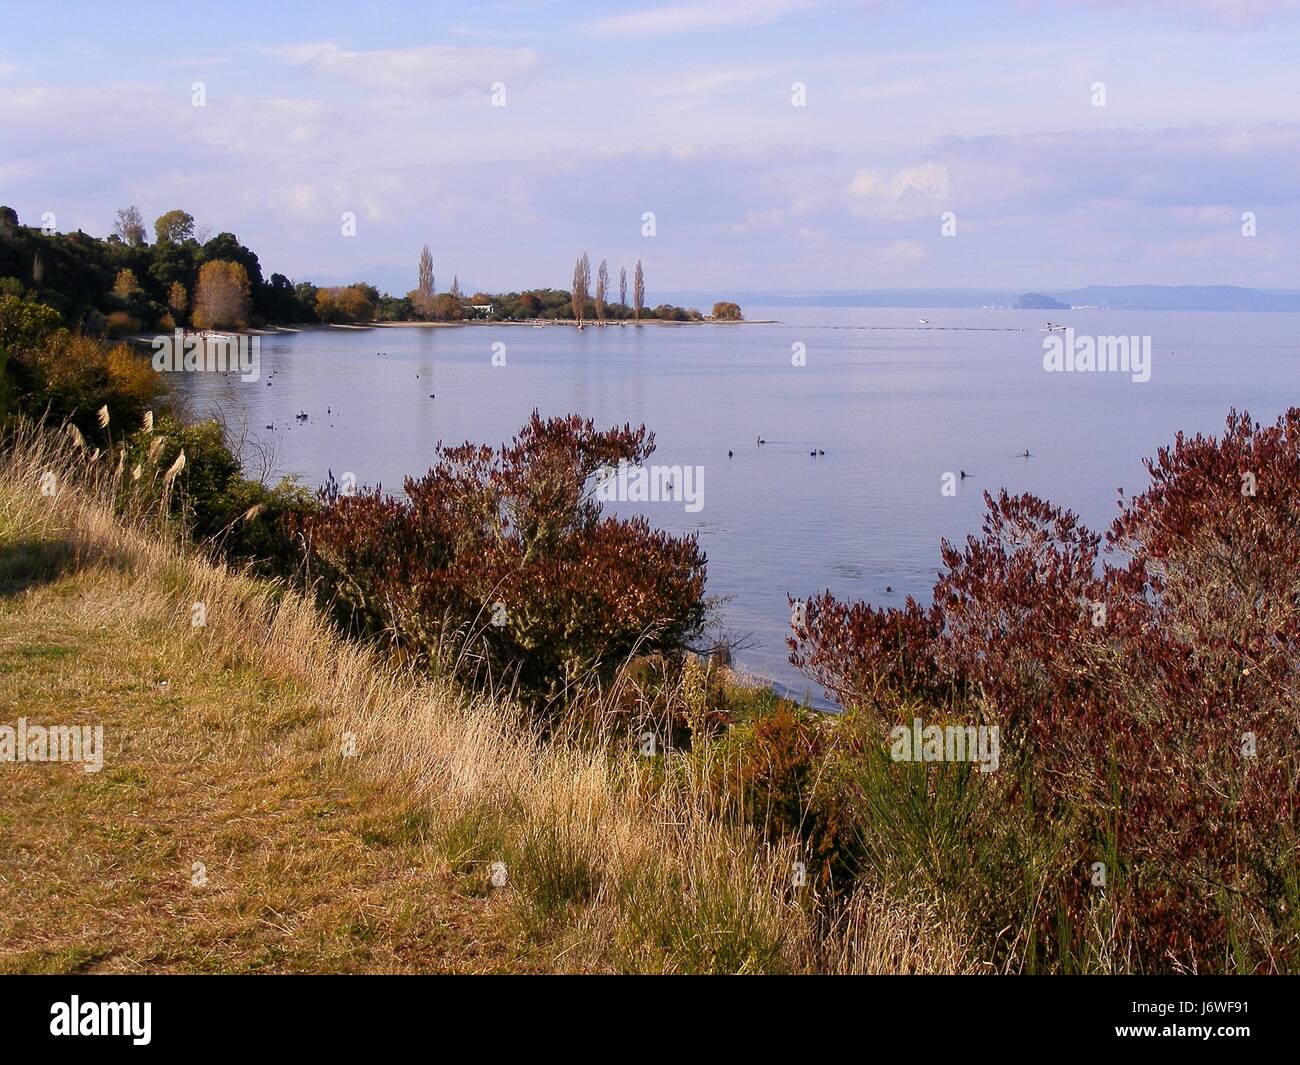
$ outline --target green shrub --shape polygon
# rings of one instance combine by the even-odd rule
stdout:
[[[824,715],[784,702],[771,711],[734,728],[724,743],[723,755],[714,769],[719,790],[738,796],[740,816],[770,841],[797,840],[813,885],[837,894],[849,889],[856,876],[858,859],[854,845],[854,820],[832,754],[838,740],[835,722]]]
[[[288,478],[271,487],[244,477],[239,461],[226,443],[222,425],[212,420],[186,424],[170,414],[156,418],[152,432],[140,429],[126,436],[122,505],[140,511],[154,510],[165,502],[170,513],[190,535],[232,559],[255,562],[266,572],[291,573],[298,553],[285,531],[285,515],[302,513],[314,507],[312,494]],[[184,451],[185,463],[169,488],[165,475]]]

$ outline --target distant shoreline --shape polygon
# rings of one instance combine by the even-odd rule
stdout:
[[[378,321],[366,323],[306,323],[253,328],[204,331],[189,329],[181,330],[185,336],[205,336],[210,331],[229,337],[244,336],[270,336],[327,330],[364,331],[374,329],[403,328],[526,327],[542,328],[556,326],[576,328],[578,324],[574,319],[511,320],[470,319],[458,321]],[[583,321],[582,328],[619,328],[629,326],[656,326],[660,327],[713,325],[726,326],[772,324],[783,324],[778,320],[713,320],[687,321],[644,319],[643,320]],[[146,334],[135,334],[119,338],[131,343],[151,345],[157,336],[171,336],[170,331]]]
[[[514,320],[469,319],[460,321],[402,321],[363,323],[343,325],[327,325],[326,328],[347,328],[354,329],[415,327],[413,328],[479,326],[544,327],[556,326],[577,327],[579,323],[574,319],[536,319]],[[615,328],[643,326],[685,326],[716,325],[727,326],[765,324],[781,324],[776,320],[740,320],[708,319],[683,321],[659,319],[623,319],[600,322],[596,320],[583,320],[582,328]]]

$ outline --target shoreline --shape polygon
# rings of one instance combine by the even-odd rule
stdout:
[[[528,327],[539,328],[557,326],[577,329],[579,323],[573,319],[494,320],[472,319],[459,321],[376,321],[365,323],[307,323],[215,331],[184,329],[179,330],[184,337],[195,336],[203,337],[214,331],[225,337],[256,337],[330,330],[368,331],[374,329],[405,328],[514,327]],[[584,321],[581,328],[604,328],[648,325],[661,327],[715,325],[719,326],[768,325],[783,324],[778,320],[731,320],[675,321],[655,319],[644,319],[639,321],[630,320],[598,322]],[[157,337],[175,335],[173,331],[144,334],[132,334],[116,338],[123,342],[151,347]]]
[[[543,327],[558,326],[577,327],[578,323],[575,319],[534,319],[512,320],[471,319],[460,321],[408,321],[374,322],[366,324],[326,325],[327,328],[375,328],[488,326]],[[626,319],[605,321],[583,320],[582,328],[604,328],[646,325],[655,326],[684,326],[717,325],[727,326],[765,324],[780,324],[779,320],[742,320],[738,321],[709,319],[697,321],[680,321],[657,319],[645,319],[639,320]]]

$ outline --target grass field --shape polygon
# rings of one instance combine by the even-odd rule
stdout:
[[[280,586],[253,580],[181,549],[146,521],[122,521],[103,503],[105,480],[73,444],[34,433],[9,452],[0,471],[0,724],[101,725],[105,754],[100,772],[58,762],[0,763],[0,972],[680,972],[951,971],[972,969],[961,943],[916,913],[870,898],[854,900],[835,929],[814,934],[813,902],[789,887],[791,855],[727,824],[706,799],[700,757],[641,759],[587,744],[537,740],[505,699],[468,695],[451,683],[419,677],[338,636],[311,603]]]
[[[17,539],[9,507],[1,550],[5,579],[0,599],[0,720],[103,725],[105,760],[99,773],[64,763],[0,766],[0,972],[488,971],[530,969],[539,963],[511,937],[502,898],[467,890],[438,856],[427,804],[391,778],[381,782],[340,752],[349,710],[287,670],[262,668],[242,640],[224,641],[225,624],[195,627],[181,593],[187,578],[209,576],[215,611],[220,611],[220,578],[153,552],[89,558],[54,526]]]

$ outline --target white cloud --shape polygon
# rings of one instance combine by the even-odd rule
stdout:
[[[1300,10],[1300,0],[1056,0],[1066,6],[1121,7],[1127,8],[1150,7],[1166,10],[1177,16],[1185,16],[1191,13],[1202,13],[1225,22],[1243,25],[1254,25],[1274,16]]]
[[[790,14],[817,6],[816,0],[708,0],[710,2],[670,4],[599,19],[588,28],[594,33],[624,35],[655,35],[697,31],[736,26],[760,26],[776,21]]]
[[[886,245],[873,249],[874,256],[884,262],[896,264],[901,263],[912,263],[922,261],[926,256],[923,246],[917,241],[895,241]]]
[[[265,51],[293,64],[307,66],[321,73],[339,77],[362,87],[393,94],[440,92],[454,93],[471,89],[486,91],[493,81],[503,81],[523,75],[537,65],[537,53],[528,48],[507,49],[435,45],[398,49],[351,51],[329,41],[268,47]]]
[[[161,62],[160,66],[171,69],[208,69],[224,67],[230,65],[231,59],[225,56],[212,56],[206,57],[194,56],[196,57],[168,59]]]
[[[888,174],[868,169],[858,170],[849,185],[850,209],[860,217],[904,220],[915,219],[937,213],[952,206],[952,180],[948,168],[943,164],[927,162]]]
[[[909,77],[886,82],[852,87],[845,95],[850,99],[868,102],[918,95],[934,87],[933,83],[919,78]]]
[[[931,162],[941,164],[955,177],[964,207],[997,212],[1007,208],[1045,210],[1124,202],[1153,208],[1196,207],[1224,202],[1226,190],[1248,210],[1269,203],[1292,203],[1297,199],[1293,175],[1300,166],[1300,122],[1191,126],[1153,130],[1104,130],[944,139],[926,153]]]
[[[699,95],[717,93],[741,84],[746,84],[776,75],[780,69],[774,66],[750,67],[712,67],[674,75],[670,78],[661,77],[644,83],[643,95],[652,98],[686,95]]]
[[[1201,206],[1180,207],[1174,210],[1174,217],[1180,221],[1194,224],[1218,226],[1229,225],[1240,220],[1241,210],[1228,205],[1205,205]]]

